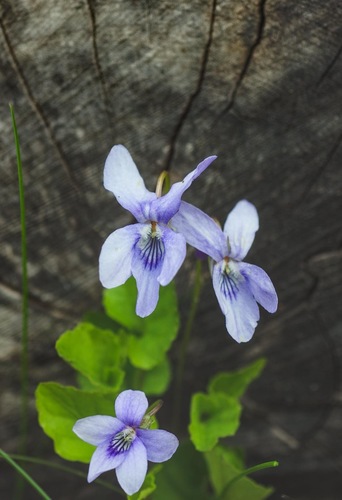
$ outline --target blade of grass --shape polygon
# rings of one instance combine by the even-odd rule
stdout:
[[[52,500],[33,479],[29,474],[25,472],[25,470],[20,467],[10,456],[1,449],[0,450],[0,455],[29,483],[40,495],[40,496],[46,500]]]
[[[24,456],[22,455],[11,454],[10,457],[18,461],[22,461],[58,470],[83,478],[87,479],[87,474],[81,471],[63,465],[58,463],[52,462],[35,457]],[[126,497],[123,493],[121,489],[110,483],[106,481],[97,478],[94,482],[106,488],[114,491],[120,494],[121,496]]]
[[[21,158],[19,137],[18,133],[13,105],[9,104],[15,145],[17,164],[19,194],[20,212],[21,236],[21,256],[22,278],[22,324],[21,347],[21,366],[20,370],[21,388],[20,428],[20,452],[25,454],[27,450],[28,424],[28,288],[27,265],[27,250],[26,225],[24,188],[22,164]],[[15,498],[20,499],[23,493],[24,483],[22,477],[20,476],[16,487]]]
[[[234,484],[242,478],[260,470],[262,470],[268,468],[277,467],[280,463],[276,461],[269,461],[271,462],[267,462],[254,466],[243,471],[232,479],[225,487],[222,493],[220,494],[219,499],[223,499],[225,496],[227,492],[231,487]]]

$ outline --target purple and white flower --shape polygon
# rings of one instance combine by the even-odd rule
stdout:
[[[158,197],[156,193],[148,191],[128,150],[122,144],[113,147],[106,161],[104,171],[104,187],[113,193],[117,200],[125,209],[129,210],[136,219],[137,223],[116,230],[107,238],[102,248],[99,261],[100,275],[100,281],[105,288],[113,288],[123,284],[132,274],[137,281],[138,295],[136,310],[137,315],[143,317],[147,316],[153,312],[158,302],[160,285],[164,286],[170,283],[182,264],[186,254],[186,240],[183,234],[176,233],[171,227],[171,220],[178,211],[183,193],[189,188],[192,183],[210,164],[217,156],[210,156],[204,160],[180,182],[175,183],[166,195]]]
[[[271,313],[276,311],[278,303],[277,295],[269,276],[259,267],[242,261],[247,254],[254,240],[255,234],[259,227],[258,215],[255,206],[245,200],[241,200],[228,215],[223,231],[214,220],[197,208],[185,202],[181,202],[180,209],[172,221],[173,227],[184,235],[188,243],[211,257],[214,262],[212,270],[213,287],[221,309],[226,318],[226,327],[229,334],[238,342],[247,342],[252,338],[258,321],[260,317],[258,303]]]
[[[126,390],[119,394],[115,402],[115,409],[116,417],[99,415],[82,418],[75,423],[73,430],[82,440],[97,447],[90,461],[88,476],[88,482],[91,482],[104,472],[115,469],[118,481],[127,495],[132,495],[141,488],[147,472],[147,461],[159,463],[170,459],[175,452],[179,444],[178,439],[171,433],[163,430],[146,428],[146,423],[149,419],[149,415],[145,416],[148,406],[148,402],[144,393],[140,391]]]

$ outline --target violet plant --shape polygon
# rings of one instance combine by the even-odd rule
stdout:
[[[104,312],[88,313],[76,327],[63,333],[56,343],[57,354],[76,370],[78,387],[49,382],[40,383],[35,394],[39,423],[46,434],[53,440],[56,453],[65,460],[89,463],[88,480],[115,491],[117,495],[131,499],[178,500],[193,498],[200,500],[263,500],[272,493],[272,489],[257,483],[248,475],[261,469],[278,465],[274,460],[246,469],[240,450],[229,445],[229,439],[239,428],[242,409],[240,400],[250,384],[261,374],[266,360],[259,359],[237,371],[214,374],[208,382],[207,391],[193,394],[191,398],[188,431],[180,427],[177,412],[182,401],[183,376],[187,346],[199,301],[201,266],[197,265],[193,299],[178,359],[178,368],[174,391],[176,412],[169,408],[160,412],[160,418],[172,431],[160,430],[155,415],[161,406],[161,399],[148,408],[147,397],[158,398],[166,393],[172,381],[172,368],[167,355],[180,329],[176,290],[172,280],[184,261],[187,243],[209,255],[214,288],[230,334],[238,342],[246,342],[252,338],[259,316],[257,301],[271,313],[277,309],[277,296],[270,279],[266,273],[256,266],[243,262],[258,228],[258,218],[255,206],[242,200],[229,215],[223,230],[206,214],[180,199],[183,194],[216,157],[210,156],[204,160],[180,182],[175,183],[167,193],[163,192],[164,173],[157,184],[156,194],[148,191],[128,151],[122,146],[113,146],[105,165],[104,184],[113,193],[120,204],[134,215],[136,223],[114,231],[104,243],[100,257],[100,278],[105,288],[103,295]],[[2,454],[30,483],[43,498],[50,498],[10,457],[0,450]],[[99,480],[100,474],[106,474],[107,482]],[[173,424],[168,417],[172,412],[174,416]],[[116,471],[118,487],[112,475]]]

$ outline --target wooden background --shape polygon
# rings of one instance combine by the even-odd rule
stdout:
[[[221,220],[240,198],[247,198],[258,207],[261,228],[247,260],[264,268],[270,274],[280,297],[279,311],[273,316],[264,314],[252,342],[238,346],[227,336],[208,272],[198,319],[190,347],[186,377],[187,391],[202,390],[215,371],[237,368],[263,354],[270,361],[262,377],[248,393],[242,426],[234,442],[246,446],[248,465],[277,458],[282,467],[263,476],[264,482],[277,486],[277,498],[339,499],[341,495],[342,394],[341,389],[342,321],[341,298],[341,190],[342,4],[337,0],[179,0],[0,0],[0,267],[1,447],[9,451],[16,449],[19,407],[20,311],[20,230],[16,166],[8,103],[14,102],[20,134],[26,187],[30,301],[30,353],[32,408],[31,453],[50,453],[51,446],[36,426],[33,393],[37,383],[44,380],[71,381],[71,373],[54,353],[54,341],[64,329],[72,327],[88,309],[99,309],[102,291],[98,279],[98,255],[104,239],[113,230],[131,222],[131,217],[102,186],[103,162],[113,144],[123,143],[130,151],[151,190],[161,169],[168,168],[173,181],[179,180],[207,155],[218,154],[219,159],[198,179],[184,198]],[[186,312],[194,265],[191,254],[177,278],[182,318]],[[90,498],[92,493],[80,494],[80,482],[72,494],[60,480],[52,491],[53,477],[43,475],[43,484],[55,498]],[[0,487],[8,487],[3,478]]]

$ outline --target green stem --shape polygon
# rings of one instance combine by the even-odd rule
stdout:
[[[22,461],[51,468],[75,475],[76,476],[84,478],[87,478],[87,474],[83,472],[57,463],[51,462],[35,457],[31,457],[20,455],[11,454],[10,457],[19,461]],[[125,497],[122,490],[108,482],[98,479],[95,482],[100,485],[121,494],[121,496]]]
[[[27,480],[26,481],[30,483],[33,488],[40,494],[40,496],[46,500],[51,500],[51,497],[48,496],[36,482],[32,479],[30,475],[25,472],[12,458],[1,449],[0,450],[0,454],[23,478]]]
[[[20,447],[21,453],[26,453],[27,446],[28,426],[28,288],[27,265],[27,247],[25,215],[25,208],[24,189],[23,174],[19,138],[16,123],[14,109],[12,104],[10,104],[10,110],[15,144],[17,164],[20,208],[21,236],[21,255],[22,277],[22,326],[21,349],[21,408],[20,431],[21,442]]]
[[[280,464],[276,461],[269,461],[271,462],[266,462],[252,467],[245,470],[236,476],[227,484],[222,492],[219,497],[220,500],[223,500],[227,492],[231,487],[234,484],[242,478],[260,470],[262,470],[268,468],[276,467]]]
[[[182,397],[183,377],[186,357],[194,320],[197,311],[202,285],[202,263],[198,258],[196,262],[195,278],[190,309],[180,346],[179,351],[175,385],[174,406],[174,426],[176,430],[179,424],[180,412],[180,408]]]

